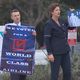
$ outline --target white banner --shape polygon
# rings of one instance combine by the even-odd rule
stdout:
[[[2,47],[3,39],[3,35],[5,28],[6,27],[2,25],[1,27],[0,25],[0,66],[1,64],[1,57]]]
[[[77,39],[77,29],[72,29],[74,30],[68,30],[68,41],[69,45],[73,45],[71,46],[76,45]]]

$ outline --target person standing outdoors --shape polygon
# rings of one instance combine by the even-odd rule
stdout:
[[[17,9],[13,9],[13,11],[12,9],[10,13],[11,17],[11,18],[13,22],[11,23],[6,24],[5,26],[10,25],[20,26],[24,25],[22,26],[27,26],[27,24],[22,23],[21,20],[21,15],[19,10]],[[10,72],[10,80],[26,80],[26,74],[14,73]],[[32,35],[36,36],[36,32],[34,31],[33,30]],[[5,31],[5,33],[6,33],[6,32]]]
[[[50,63],[51,69],[51,80],[58,80],[59,69],[60,67],[60,65],[63,71],[63,80],[71,80],[71,67],[70,56],[69,54],[70,48],[68,44],[67,38],[68,32],[68,25],[66,21],[60,18],[60,12],[61,14],[60,5],[58,3],[54,3],[52,4],[51,4],[49,8],[50,10],[49,9],[50,13],[50,17],[51,16],[47,22],[45,23],[44,36],[45,45],[48,53],[48,59]]]

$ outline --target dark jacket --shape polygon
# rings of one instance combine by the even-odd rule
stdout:
[[[60,26],[54,21],[51,19],[50,19],[46,22],[44,32],[44,38],[46,47],[48,54],[62,54],[66,53],[70,51],[70,47],[69,47],[67,39],[68,31],[68,26],[66,22],[64,20],[60,19],[59,20]]]

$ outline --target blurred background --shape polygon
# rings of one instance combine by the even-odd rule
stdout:
[[[58,2],[61,4],[61,12],[62,10],[61,16],[65,19],[67,19],[67,12],[70,8],[75,9],[80,9],[80,0],[0,0],[0,25],[3,25],[7,23],[12,22],[10,18],[10,10],[17,8],[21,12],[22,18],[22,22],[32,25],[36,28],[37,27],[38,29],[39,27],[42,32],[41,33],[43,32],[44,25],[45,21],[49,18],[48,7],[51,3]],[[71,48],[71,53],[70,51],[71,55],[72,71],[72,80],[80,80],[80,28],[78,28],[78,32],[77,41],[76,45],[72,46],[70,46]],[[46,57],[43,58],[47,61],[46,64],[37,64],[35,65],[35,69],[33,75],[31,76],[27,76],[26,80],[50,80],[50,69],[49,65],[50,66],[48,62]],[[45,54],[44,53],[41,49],[39,49],[40,44],[41,46],[42,44],[43,43],[39,44],[37,42],[36,46],[38,47],[35,47],[39,50],[36,51],[36,53],[38,56],[37,55],[36,61],[39,61],[43,59],[41,57]],[[1,70],[0,75],[0,80],[9,80],[9,73],[5,72],[2,72]],[[60,80],[62,80],[62,71],[60,68],[59,79]],[[39,54],[41,54],[41,56],[40,58]],[[41,40],[42,42],[42,39]]]

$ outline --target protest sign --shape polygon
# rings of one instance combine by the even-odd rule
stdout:
[[[34,64],[34,60],[35,46],[35,36],[32,35],[32,33],[34,30],[35,29],[29,26],[13,26],[9,25],[7,26],[6,27],[5,33],[6,32],[4,35],[3,40],[2,54],[1,59],[1,69],[4,71],[12,72],[16,73],[20,73],[30,75],[33,73]]]
[[[76,45],[77,41],[77,29],[71,29],[73,30],[68,30],[68,42],[70,46],[72,46]]]
[[[80,10],[74,10],[72,11],[68,11],[68,22],[70,27],[80,27]]]

